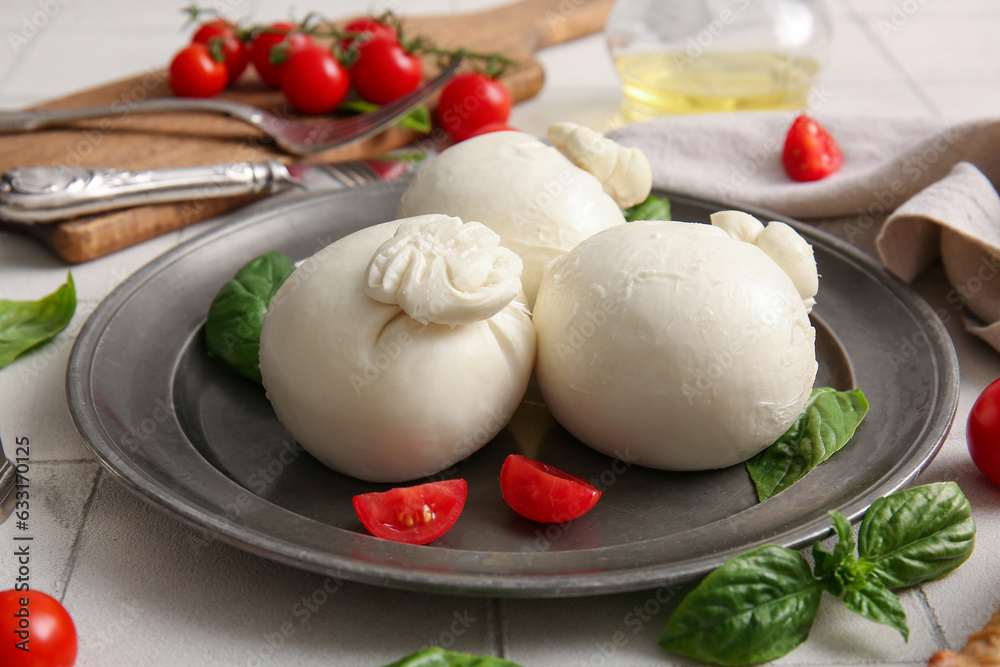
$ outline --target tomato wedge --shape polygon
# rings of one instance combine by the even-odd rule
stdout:
[[[454,525],[463,510],[467,494],[467,485],[464,478],[427,483],[410,487],[394,488],[384,492],[375,492],[354,496],[353,503],[356,513],[367,530],[376,537],[412,544],[426,544],[440,538]]]
[[[546,523],[559,523],[578,518],[594,507],[602,494],[597,488],[585,481],[552,466],[520,455],[512,454],[505,461],[502,467],[500,481],[503,498],[517,513],[531,520]]]

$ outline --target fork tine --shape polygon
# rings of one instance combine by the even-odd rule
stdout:
[[[453,76],[461,64],[462,56],[457,56],[434,78],[425,83],[409,94],[383,106],[373,112],[354,116],[334,122],[316,123],[307,129],[303,137],[297,141],[282,137],[285,148],[301,154],[319,152],[359,140],[372,135],[387,127],[421,103]]]

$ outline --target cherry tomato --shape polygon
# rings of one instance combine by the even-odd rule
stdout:
[[[399,37],[397,29],[390,25],[383,23],[372,17],[360,17],[349,22],[343,26],[342,30],[347,33],[364,34],[368,35],[363,39],[372,39],[378,37],[383,37],[393,41],[398,41]],[[341,44],[343,49],[348,50],[354,42],[354,38],[345,38]]]
[[[836,141],[817,121],[805,115],[800,115],[794,121],[785,140],[782,158],[787,173],[792,179],[803,182],[819,180],[837,171],[843,165],[843,155]]]
[[[286,61],[294,52],[302,48],[313,44],[313,40],[309,35],[299,32],[295,32],[296,26],[289,23],[278,22],[273,24],[266,29],[258,32],[250,43],[249,52],[249,57],[255,69],[265,83],[274,88],[281,88],[281,64]]]
[[[192,37],[192,43],[202,43],[207,45],[210,50],[214,48],[220,49],[228,74],[228,83],[235,81],[242,73],[248,64],[249,54],[247,45],[238,37],[234,25],[222,19],[218,19],[202,24]]]
[[[462,479],[433,482],[409,487],[395,488],[385,492],[377,492],[359,495],[353,498],[353,506],[364,527],[376,537],[413,544],[426,544],[444,535],[456,522],[463,509],[467,494],[467,483]]]
[[[409,53],[396,41],[383,37],[376,37],[360,43],[358,47],[358,56],[350,70],[352,84],[360,97],[375,104],[386,104],[415,90],[421,83],[423,72],[422,62],[419,57]]]
[[[480,72],[465,72],[454,76],[444,87],[440,96],[437,110],[439,122],[446,132],[458,142],[470,137],[478,129],[490,124],[504,123],[508,120],[512,105],[512,99],[508,90],[503,83]]]
[[[598,489],[584,480],[544,463],[519,455],[511,454],[505,461],[502,467],[500,481],[503,498],[518,514],[535,521],[547,523],[560,523],[577,518],[593,508],[602,495]]]
[[[213,58],[208,47],[201,43],[193,43],[181,50],[174,58],[169,67],[169,84],[175,95],[183,97],[211,97],[222,91],[227,84],[228,74],[224,63]]]
[[[966,440],[971,457],[977,467],[984,475],[995,483],[1000,484],[1000,378],[989,385],[978,398],[971,409],[967,424]]]
[[[346,71],[328,49],[314,44],[303,48],[292,54],[284,64],[281,80],[281,89],[287,100],[299,111],[309,114],[321,114],[330,112],[338,106],[346,96],[350,86],[350,80]]]
[[[59,602],[47,594],[35,590],[25,591],[7,590],[0,593],[0,634],[4,638],[0,643],[0,665],[10,667],[71,667],[76,659],[78,646],[76,630],[70,615]],[[28,648],[22,651],[21,646]]]

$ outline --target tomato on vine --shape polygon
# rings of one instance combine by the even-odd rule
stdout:
[[[282,66],[281,89],[284,95],[291,105],[303,113],[312,114],[328,113],[340,105],[349,90],[350,80],[346,71],[329,49],[315,44],[304,47],[293,53]]]
[[[357,47],[357,57],[350,69],[351,80],[358,95],[365,100],[377,104],[387,104],[413,91],[419,86],[423,76],[423,67],[419,56],[407,52],[399,42],[385,37],[375,37],[359,43]]]
[[[35,590],[22,591],[7,590],[0,593],[0,633],[3,637],[0,647],[0,665],[7,667],[72,667],[76,659],[78,648],[77,633],[72,619],[60,602],[45,593]]]
[[[503,83],[485,73],[472,71],[461,73],[452,78],[443,88],[438,102],[438,118],[441,125],[450,136],[457,141],[462,141],[470,137],[483,126],[507,122],[512,108],[512,99],[509,91]]]
[[[399,34],[397,28],[389,24],[372,17],[359,17],[345,24],[342,29],[344,33],[360,35],[366,35],[358,44],[362,41],[378,38],[386,38],[392,41],[399,41]],[[356,38],[346,37],[341,42],[341,46],[345,51],[350,49]]]
[[[221,54],[228,73],[228,83],[235,81],[245,69],[249,61],[249,51],[247,45],[240,37],[237,32],[236,26],[223,19],[215,19],[202,24],[192,37],[192,43],[202,43],[209,47],[210,51],[217,48]]]
[[[225,64],[213,56],[208,46],[202,43],[192,43],[176,54],[169,67],[169,84],[175,95],[182,97],[212,97],[224,89],[228,81],[228,74]]]
[[[312,38],[307,34],[297,31],[297,27],[289,23],[283,22],[277,22],[257,32],[250,44],[249,51],[249,58],[260,77],[266,84],[274,88],[281,88],[282,64],[297,51],[314,43]]]

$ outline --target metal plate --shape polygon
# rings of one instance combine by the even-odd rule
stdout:
[[[813,243],[822,279],[813,319],[818,332],[819,385],[864,388],[872,409],[850,444],[787,491],[758,504],[744,466],[700,473],[671,473],[629,466],[583,447],[554,422],[533,387],[511,423],[491,443],[439,477],[464,477],[470,489],[466,508],[456,527],[430,546],[414,546],[377,539],[365,533],[349,502],[356,493],[388,488],[336,474],[302,451],[277,421],[262,390],[207,356],[200,329],[215,293],[247,260],[274,249],[298,260],[362,226],[393,219],[399,189],[379,186],[288,201],[273,201],[242,213],[228,224],[174,249],[136,273],[105,299],[80,332],[68,366],[67,397],[78,429],[107,469],[147,500],[225,541],[272,559],[340,578],[413,589],[489,595],[570,596],[648,588],[701,575],[738,553],[766,542],[795,547],[829,533],[828,509],[856,518],[876,499],[903,486],[930,462],[946,436],[957,406],[959,375],[954,349],[945,329],[927,303],[861,253],[809,227],[795,225]],[[605,493],[595,510],[568,524],[539,525],[516,515],[503,502],[497,478],[505,456],[520,451],[595,482]],[[671,195],[676,220],[703,221],[721,206]],[[766,220],[781,217],[747,208]]]

